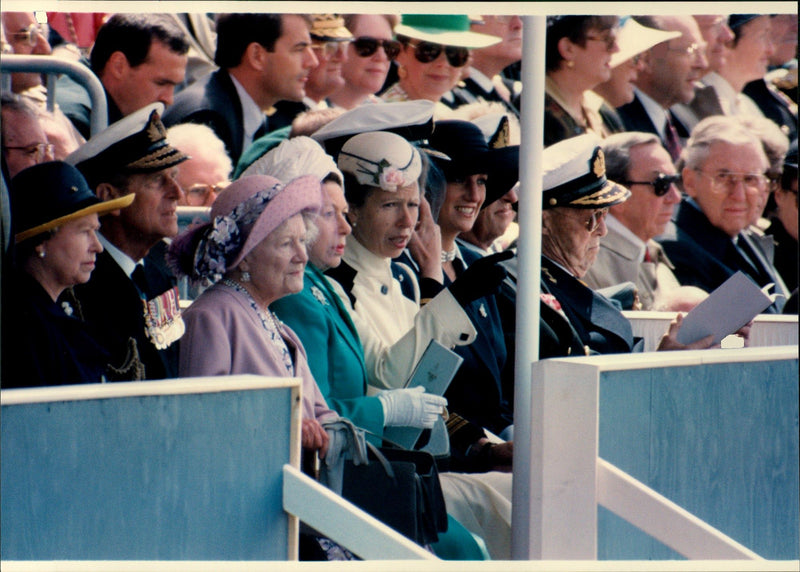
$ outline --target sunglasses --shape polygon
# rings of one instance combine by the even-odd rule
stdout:
[[[635,185],[648,185],[653,187],[654,194],[658,197],[666,195],[674,184],[679,184],[681,180],[681,176],[677,174],[673,175],[668,175],[661,173],[652,181],[621,181],[621,184],[628,186]]]
[[[421,42],[417,44],[407,44],[415,50],[415,58],[421,63],[430,63],[437,59],[441,54],[443,50],[450,65],[457,68],[462,67],[466,64],[469,58],[469,49],[464,47],[446,46],[439,44],[427,42]]]
[[[358,37],[351,42],[358,56],[364,58],[370,57],[375,54],[379,47],[382,47],[386,55],[389,60],[394,60],[400,52],[401,44],[399,41],[393,40],[378,39],[370,37]]]

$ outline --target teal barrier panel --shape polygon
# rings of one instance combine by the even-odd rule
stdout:
[[[800,556],[800,448],[798,428],[798,360],[789,360],[717,364],[601,372],[600,379],[599,456],[768,560],[797,560]],[[604,508],[598,506],[598,558],[605,560],[671,560],[683,557]]]
[[[1,537],[0,554],[3,560],[288,560],[288,516],[282,509],[282,466],[291,460],[290,430],[293,412],[297,415],[297,379],[276,387],[263,387],[266,380],[256,379],[262,387],[243,390],[199,390],[195,393],[151,395],[9,404],[16,390],[2,391]],[[172,382],[148,382],[167,393]],[[117,390],[126,383],[98,387]]]

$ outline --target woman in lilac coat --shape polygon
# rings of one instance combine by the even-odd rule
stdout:
[[[315,214],[321,202],[320,179],[310,175],[296,178],[283,185],[279,180],[268,176],[254,175],[236,180],[220,194],[212,207],[210,222],[188,230],[174,241],[170,248],[170,261],[177,273],[212,285],[200,295],[183,314],[186,330],[180,342],[179,375],[185,377],[245,374],[256,374],[277,377],[300,377],[303,381],[303,411],[302,444],[305,449],[319,450],[322,457],[327,450],[328,436],[320,423],[336,420],[339,416],[328,407],[311,374],[303,346],[293,331],[278,320],[269,309],[269,304],[287,295],[299,292],[303,287],[304,270],[307,262],[306,245],[308,229],[305,216]]]

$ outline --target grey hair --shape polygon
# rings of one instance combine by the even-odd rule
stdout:
[[[232,162],[228,154],[224,143],[210,127],[201,124],[185,123],[170,127],[167,131],[167,140],[175,147],[195,159],[202,157],[204,162],[211,162],[226,173],[226,177],[230,177],[233,167]]]
[[[609,180],[619,182],[627,180],[630,163],[630,153],[632,148],[639,145],[650,144],[656,144],[661,145],[661,140],[654,134],[634,131],[613,134],[602,140],[601,146],[604,154],[605,160],[606,175]]]
[[[682,155],[683,162],[687,168],[696,169],[704,164],[710,152],[712,146],[716,143],[725,143],[733,145],[751,145],[761,157],[766,170],[768,162],[760,141],[752,132],[747,129],[741,121],[734,117],[717,115],[708,117],[699,122],[693,130]]]
[[[755,116],[742,116],[738,118],[748,130],[760,139],[764,151],[769,163],[769,173],[780,174],[782,171],[784,158],[788,150],[790,142],[788,138],[775,122],[765,117]]]

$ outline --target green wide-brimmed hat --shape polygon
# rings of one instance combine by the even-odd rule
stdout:
[[[469,48],[483,48],[501,42],[501,38],[494,36],[470,31],[470,18],[466,15],[405,14],[394,30],[395,34],[442,45]]]

